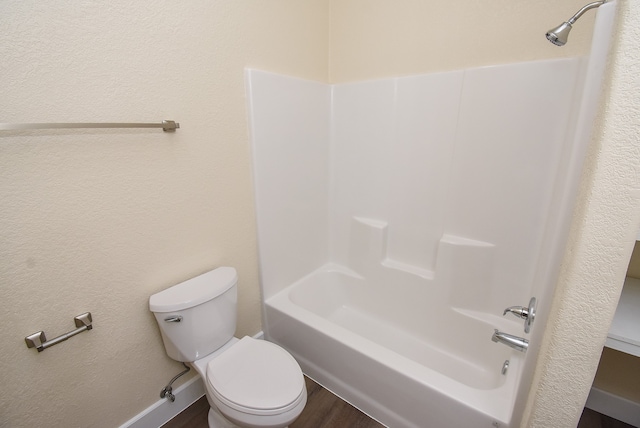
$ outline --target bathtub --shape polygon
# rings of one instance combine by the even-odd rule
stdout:
[[[267,338],[289,350],[300,363],[305,373],[322,385],[388,427],[418,427],[441,428],[470,427],[509,427],[524,355],[505,346],[491,341],[493,330],[500,319],[483,320],[475,314],[442,305],[440,300],[446,293],[445,287],[439,287],[433,279],[412,275],[395,284],[385,284],[386,276],[366,279],[350,269],[329,263],[265,301]],[[502,373],[506,360],[509,367]]]

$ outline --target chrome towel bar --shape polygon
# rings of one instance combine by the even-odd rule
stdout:
[[[65,129],[108,128],[161,128],[166,132],[173,132],[180,127],[179,123],[169,120],[164,120],[160,123],[0,123],[0,131],[21,130],[55,129]]]
[[[39,331],[24,338],[28,348],[36,348],[38,352],[41,352],[47,348],[66,340],[84,331],[92,330],[92,317],[90,312],[87,312],[74,317],[74,321],[77,328],[72,331],[47,341],[44,331]]]

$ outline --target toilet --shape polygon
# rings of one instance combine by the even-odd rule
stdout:
[[[274,343],[249,337],[235,338],[237,303],[237,273],[233,267],[220,267],[152,295],[149,300],[149,306],[157,321],[168,356],[174,360],[187,363],[199,373],[205,385],[207,399],[211,407],[208,419],[210,428],[244,427],[255,428],[284,428],[298,417],[306,404],[307,394],[303,375],[300,366],[288,352]]]

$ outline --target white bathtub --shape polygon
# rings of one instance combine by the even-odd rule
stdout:
[[[524,354],[491,341],[494,325],[451,308],[445,309],[438,303],[441,290],[432,280],[425,278],[384,286],[384,276],[367,281],[356,273],[337,265],[326,265],[285,289],[265,302],[268,338],[289,350],[301,364],[304,372],[324,386],[382,423],[391,427],[418,427],[441,428],[472,427],[509,427]],[[506,359],[510,362],[506,375],[501,373]]]

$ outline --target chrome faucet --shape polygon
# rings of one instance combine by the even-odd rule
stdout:
[[[493,342],[500,343],[504,344],[512,348],[521,352],[526,352],[529,344],[529,341],[523,338],[508,334],[495,329],[493,335],[491,339]]]
[[[529,313],[528,308],[527,308],[520,306],[513,306],[506,308],[503,313],[503,316],[507,314],[507,313],[511,313],[518,317],[522,319],[527,319],[529,315]]]
[[[535,318],[536,308],[537,301],[535,297],[531,297],[528,307],[518,306],[512,306],[505,309],[503,313],[503,316],[510,313],[520,318],[525,320],[524,327],[525,333],[529,333],[532,324]]]

